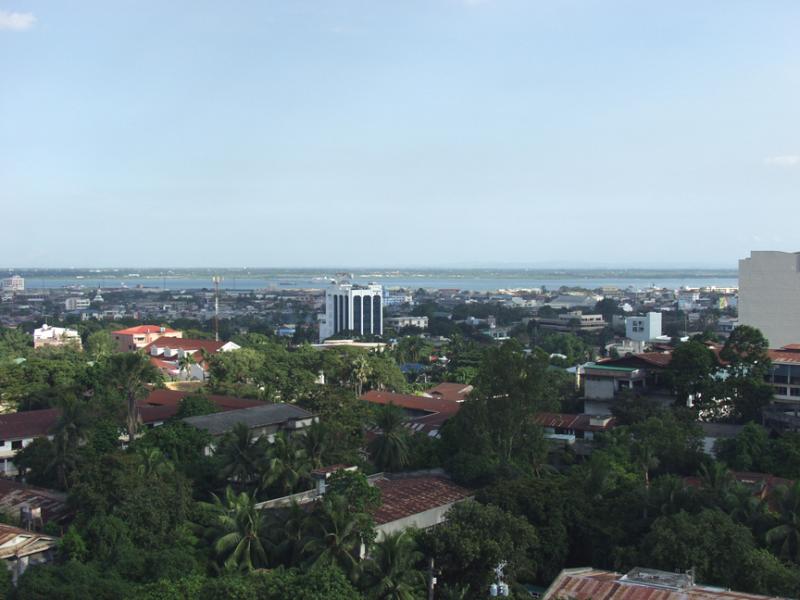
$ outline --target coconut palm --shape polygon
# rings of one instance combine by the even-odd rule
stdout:
[[[179,358],[178,363],[179,371],[185,374],[185,380],[191,380],[192,377],[191,372],[192,367],[198,362],[195,359],[193,354],[188,352],[184,352],[182,356]]]
[[[206,531],[206,537],[210,540],[217,563],[225,572],[248,572],[268,566],[267,518],[262,510],[257,509],[254,498],[244,492],[237,495],[231,488],[227,486],[223,500],[214,494],[212,503],[202,503],[200,505],[213,512],[212,524]]]
[[[371,518],[366,514],[353,511],[343,495],[328,493],[319,503],[312,517],[309,529],[309,537],[303,549],[310,565],[334,565],[339,567],[354,580],[358,574],[362,548],[368,545],[372,536]]]
[[[425,580],[423,573],[417,570],[415,566],[422,558],[422,554],[417,550],[416,545],[406,529],[388,534],[380,541],[375,544],[371,554],[371,559],[365,566],[364,586],[368,593],[368,597],[377,600],[413,600],[420,596],[420,590],[424,588]]]
[[[236,423],[233,428],[221,441],[216,451],[222,462],[221,475],[227,480],[236,482],[243,485],[250,483],[259,475],[259,463],[266,457],[266,448],[261,439],[254,439],[248,427],[243,423]]]
[[[167,475],[174,472],[175,468],[173,464],[164,455],[159,448],[146,448],[137,453],[138,464],[137,469],[138,473],[144,477]]]
[[[109,366],[113,386],[126,402],[128,439],[133,442],[138,426],[139,416],[137,403],[148,396],[150,390],[147,384],[159,382],[162,375],[145,354],[138,352],[114,354],[109,358]]]
[[[402,409],[391,403],[378,407],[375,413],[374,422],[379,431],[378,435],[370,442],[368,449],[378,469],[395,470],[402,469],[409,461],[409,433],[405,426],[405,417]]]
[[[368,359],[363,355],[359,355],[354,360],[351,366],[350,379],[354,386],[354,390],[357,397],[361,397],[364,384],[368,381],[372,371]]]
[[[279,432],[267,449],[267,456],[261,461],[260,490],[272,488],[286,496],[296,489],[299,483],[308,478],[311,468],[304,449],[299,441],[283,432]]]
[[[275,535],[273,554],[280,563],[289,566],[298,565],[301,559],[304,546],[307,541],[307,533],[310,523],[310,514],[295,501],[290,506],[284,509],[273,511],[276,517],[273,528]]]
[[[767,544],[779,546],[780,555],[800,563],[800,480],[788,486],[779,486],[773,493],[778,515],[778,524],[765,533]]]
[[[73,396],[67,396],[59,402],[61,413],[54,430],[54,455],[47,467],[47,471],[55,472],[58,483],[63,489],[68,489],[69,485],[68,476],[77,466],[77,452],[79,447],[84,441],[86,430],[89,426],[90,418],[86,405]]]
[[[304,434],[301,439],[305,454],[309,461],[312,469],[319,468],[324,466],[324,459],[328,450],[328,444],[329,432],[325,424],[315,420],[311,425],[304,430]]]

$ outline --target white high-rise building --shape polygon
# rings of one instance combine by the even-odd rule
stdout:
[[[345,331],[352,332],[353,336],[374,335],[383,335],[383,286],[378,284],[360,285],[353,284],[348,281],[334,282],[326,292],[325,313],[319,317],[320,335],[320,342],[337,334]]]
[[[800,252],[793,253],[774,251],[752,251],[750,257],[739,261],[739,324],[758,328],[768,340],[771,348],[779,348],[787,345],[800,343]]]
[[[5,291],[18,292],[24,291],[25,287],[25,281],[23,277],[17,275],[13,275],[13,276],[0,280],[0,288]]]

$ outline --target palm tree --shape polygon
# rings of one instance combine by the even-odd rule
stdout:
[[[145,354],[137,352],[116,354],[110,357],[109,366],[111,373],[113,387],[120,393],[126,402],[127,412],[127,426],[129,443],[134,440],[138,424],[139,417],[137,403],[147,397],[150,390],[147,384],[161,381],[161,374]]]
[[[290,506],[279,511],[273,511],[276,515],[273,530],[276,534],[273,552],[276,559],[286,566],[295,566],[300,562],[304,546],[307,540],[306,536],[310,522],[310,516],[306,509],[293,501]]]
[[[405,419],[402,409],[390,403],[377,408],[374,419],[374,423],[380,432],[369,444],[368,449],[378,469],[397,470],[405,466],[409,461],[408,430],[404,427]]]
[[[182,356],[179,358],[178,363],[179,371],[185,373],[185,378],[187,381],[192,379],[191,372],[192,367],[198,362],[195,359],[193,354],[189,352],[184,352]]]
[[[719,506],[724,507],[730,504],[730,498],[736,482],[730,471],[724,464],[717,462],[705,463],[699,469],[702,488],[711,495],[713,499]]]
[[[212,524],[206,531],[206,537],[212,541],[212,547],[216,558],[225,571],[251,572],[255,569],[267,567],[269,563],[265,543],[267,539],[267,519],[263,512],[257,508],[254,498],[244,492],[237,495],[231,488],[227,486],[224,501],[212,493],[213,502],[200,504],[214,513]]]
[[[368,359],[363,354],[356,357],[351,366],[350,379],[354,386],[354,390],[357,397],[361,397],[364,384],[368,381],[372,371]]]
[[[307,478],[310,472],[310,464],[303,448],[295,438],[289,436],[284,432],[279,432],[267,449],[267,455],[266,460],[262,462],[260,490],[275,487],[281,494],[287,495],[294,491],[300,482]]]
[[[647,498],[644,504],[643,513],[643,518],[648,519],[648,505],[650,489],[650,471],[658,467],[659,461],[649,444],[638,442],[633,447],[633,456],[635,463],[643,473],[645,485],[645,491]]]
[[[57,480],[62,489],[68,489],[69,485],[68,476],[77,466],[77,449],[84,442],[86,429],[89,425],[90,418],[85,404],[73,396],[67,396],[60,401],[61,414],[54,429],[54,455],[47,467],[48,472],[55,471]]]
[[[780,545],[780,554],[796,562],[800,562],[800,481],[796,481],[790,486],[780,486],[773,492],[775,504],[778,514],[778,525],[767,531],[766,540],[770,545]]]
[[[325,425],[319,421],[314,421],[309,427],[305,428],[301,441],[306,455],[310,463],[310,467],[313,469],[324,466],[324,459],[327,454],[328,446],[329,431]]]
[[[409,535],[407,530],[401,530],[387,535],[374,546],[371,560],[366,565],[365,582],[369,597],[378,600],[414,600],[420,596],[420,590],[425,586],[425,576],[415,568],[415,564],[421,560],[422,555],[417,549],[413,539]]]
[[[173,473],[175,469],[174,465],[170,462],[158,448],[145,448],[137,454],[138,464],[137,469],[138,473],[146,478],[154,475],[161,476]]]
[[[351,511],[347,498],[339,494],[329,493],[320,501],[312,517],[309,538],[303,549],[311,565],[336,565],[353,579],[357,577],[362,550],[370,541],[368,533],[371,529],[371,519],[368,514]]]
[[[243,423],[236,423],[230,432],[221,441],[216,451],[217,455],[221,457],[222,463],[221,474],[225,479],[245,485],[250,482],[257,476],[259,470],[258,465],[266,454],[266,450],[261,439],[254,439],[249,428]]]

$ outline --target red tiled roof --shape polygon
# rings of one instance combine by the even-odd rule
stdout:
[[[140,326],[136,326],[125,329],[114,331],[113,334],[127,335],[140,334],[165,333],[176,333],[177,331],[167,327],[163,327],[155,325],[142,325]]]
[[[776,363],[800,363],[800,345],[796,344],[788,345],[776,350],[772,349],[768,350],[768,355],[771,360]]]
[[[45,409],[4,414],[0,414],[0,440],[29,439],[48,435],[53,429],[58,421],[61,411],[55,408]]]
[[[186,392],[164,389],[154,389],[147,398],[138,402],[139,412],[143,423],[152,423],[166,420],[172,417],[178,412],[181,400],[191,394]],[[222,412],[258,406],[264,404],[256,400],[252,400],[226,396],[211,395],[207,396],[217,407]]]
[[[447,400],[459,402],[464,401],[469,393],[473,390],[473,386],[458,383],[442,382],[436,386],[427,390],[427,394]]]
[[[362,395],[361,399],[371,403],[384,405],[390,403],[405,409],[434,413],[444,413],[450,415],[457,413],[460,408],[460,404],[452,400],[446,400],[442,398],[435,398],[388,392],[383,392],[372,390]]]
[[[606,431],[616,426],[618,420],[614,417],[610,417],[608,421],[605,425],[592,425],[591,422],[592,415],[586,414],[541,413],[539,413],[533,418],[536,423],[544,427],[567,429],[582,431]]]
[[[770,497],[778,486],[790,486],[793,482],[793,480],[778,477],[774,475],[765,473],[737,471],[732,471],[731,474],[735,481],[752,489],[753,495],[761,499],[766,499]],[[700,477],[691,477],[684,477],[684,483],[688,486],[694,488],[699,488],[703,485]]]
[[[373,514],[376,524],[380,525],[394,521],[469,498],[474,492],[454,483],[446,477],[435,475],[425,475],[421,476],[386,476],[374,482],[381,492],[382,504]]]
[[[597,599],[610,600],[767,600],[767,596],[751,594],[704,586],[700,584],[682,588],[655,585],[626,579],[622,574],[588,568],[566,570],[562,572],[544,595],[542,600],[593,600]]]
[[[672,357],[672,352],[645,352],[643,353],[629,354],[623,357],[598,361],[598,364],[612,366],[638,366],[661,368],[669,367]],[[718,364],[723,365],[728,364],[721,359],[719,355],[722,349],[721,345],[709,343],[705,345],[715,354]]]

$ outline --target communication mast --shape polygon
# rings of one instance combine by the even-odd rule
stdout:
[[[221,276],[216,275],[212,277],[212,281],[214,285],[214,325],[215,341],[219,341],[219,287],[222,280]]]

